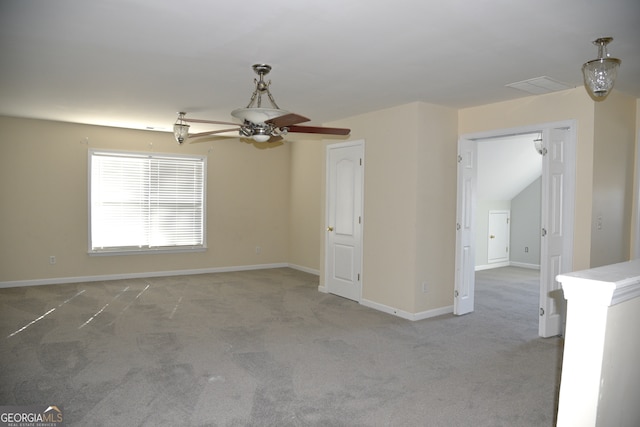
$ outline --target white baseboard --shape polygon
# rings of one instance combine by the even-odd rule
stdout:
[[[496,263],[475,266],[475,271],[478,271],[511,266],[539,270],[541,265],[517,262],[511,261],[506,262]]]
[[[0,288],[5,288],[61,284],[70,283],[105,281],[141,278],[162,277],[241,271],[264,269],[282,268],[287,267],[312,274],[319,275],[319,271],[305,267],[293,264],[281,263],[275,263],[271,264],[264,264],[241,266],[220,267],[201,269],[180,270],[149,272],[104,275],[65,277],[0,282]],[[363,299],[360,303],[364,306],[409,320],[416,321],[451,313],[453,312],[453,306],[448,306],[416,313],[412,313],[374,302],[369,300]],[[329,293],[325,285],[318,285],[318,291],[324,293]]]
[[[288,264],[288,267],[296,270],[319,276],[320,274],[319,270],[297,265],[295,264]]]
[[[538,264],[523,263],[519,262],[513,262],[513,260],[510,264],[511,266],[523,268],[538,270],[540,270],[540,265]]]
[[[484,270],[497,268],[510,266],[510,263],[511,262],[508,261],[504,262],[494,263],[483,265],[481,265],[475,266],[475,271],[479,271]]]
[[[270,264],[264,264],[241,266],[217,267],[213,268],[165,271],[117,274],[89,276],[64,277],[28,280],[10,281],[0,282],[0,288],[5,288],[46,285],[86,282],[105,281],[125,279],[144,278],[170,276],[189,275],[241,271],[290,267],[288,263],[274,263]]]
[[[447,306],[439,308],[416,313],[412,313],[378,303],[369,300],[363,299],[360,304],[373,309],[397,316],[410,321],[416,321],[447,314],[453,313],[453,306]]]

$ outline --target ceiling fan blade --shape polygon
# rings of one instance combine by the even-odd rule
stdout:
[[[310,133],[322,134],[335,135],[350,135],[350,129],[342,128],[317,127],[309,126],[302,126],[292,125],[287,127],[289,132]]]
[[[237,128],[230,129],[226,129],[211,131],[189,134],[189,138],[193,138],[205,136],[222,133],[233,131],[238,131],[240,127],[235,127]]]
[[[186,118],[186,117],[182,119],[186,122],[196,123],[217,124],[222,124],[239,126],[239,124],[237,123],[230,122],[216,121],[200,119],[198,119]]]
[[[300,123],[307,122],[311,120],[300,115],[293,113],[289,113],[284,115],[265,121],[265,123],[274,125],[274,126],[279,128],[282,127],[286,127]]]

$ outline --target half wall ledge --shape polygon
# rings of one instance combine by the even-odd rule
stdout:
[[[640,259],[561,275],[556,278],[561,283],[567,303],[567,318],[560,387],[557,427],[606,427],[610,426],[625,427],[640,427],[640,407],[637,400],[640,395],[640,308]]]

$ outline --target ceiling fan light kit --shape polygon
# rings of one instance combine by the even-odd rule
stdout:
[[[271,71],[271,66],[264,64],[255,64],[252,68],[259,78],[254,80],[255,89],[246,108],[239,108],[232,111],[230,115],[242,121],[242,124],[208,120],[185,118],[186,112],[180,112],[174,127],[174,137],[180,145],[189,137],[194,138],[232,131],[237,131],[241,137],[251,138],[257,142],[274,142],[282,140],[283,136],[290,132],[310,133],[334,135],[349,135],[350,129],[306,126],[299,126],[298,124],[311,120],[305,117],[279,108],[269,89],[271,82],[265,81],[264,76]],[[233,125],[237,128],[189,134],[189,127],[188,122]],[[263,95],[265,95],[270,107],[263,107]]]
[[[599,101],[604,100],[613,88],[617,74],[618,69],[621,63],[620,59],[610,57],[607,51],[607,45],[614,39],[611,37],[603,37],[596,40],[592,43],[598,47],[598,58],[584,63],[582,68],[585,86],[587,90],[594,100]]]

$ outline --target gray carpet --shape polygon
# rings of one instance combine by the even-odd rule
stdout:
[[[537,272],[509,267],[477,273],[476,312],[460,317],[449,315],[412,323],[368,308],[347,300],[318,292],[318,277],[294,270],[282,269],[4,289],[0,289],[0,405],[62,405],[67,426],[553,426],[555,417],[562,347],[561,338],[541,339],[537,337]]]

